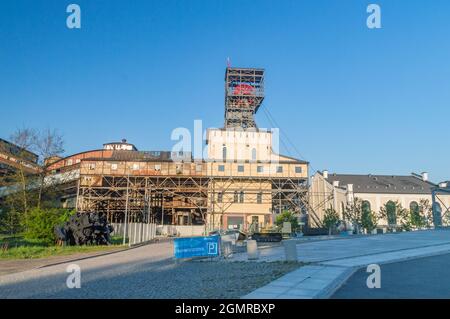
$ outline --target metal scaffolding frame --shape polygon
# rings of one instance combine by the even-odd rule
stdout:
[[[178,176],[136,176],[84,175],[83,177],[95,177],[97,182],[89,184],[80,183],[78,190],[77,203],[77,211],[82,212],[97,212],[106,213],[109,220],[116,222],[122,222],[126,213],[132,221],[156,222],[169,224],[176,223],[174,219],[181,215],[188,217],[189,224],[203,222],[207,208],[207,179],[200,177]]]
[[[155,222],[159,224],[180,224],[180,216],[185,219],[181,224],[206,224],[208,213],[214,225],[216,220],[228,212],[232,204],[236,203],[231,195],[237,192],[245,192],[245,200],[242,204],[262,204],[258,200],[259,193],[266,203],[270,199],[272,212],[280,212],[286,209],[304,217],[309,222],[310,226],[321,227],[321,222],[309,205],[307,179],[303,178],[253,177],[217,177],[163,176],[135,176],[85,175],[85,177],[95,177],[96,182],[90,184],[80,183],[78,187],[77,208],[78,212],[99,212],[107,214],[109,221],[118,222],[124,221],[127,214],[129,221]],[[226,200],[218,201],[218,194],[227,194]]]

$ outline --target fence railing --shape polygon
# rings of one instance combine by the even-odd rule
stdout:
[[[152,223],[130,223],[126,224],[122,223],[112,223],[111,225],[114,227],[113,236],[119,236],[123,237],[126,230],[126,242],[131,245],[147,242],[155,238],[156,236],[156,224]]]

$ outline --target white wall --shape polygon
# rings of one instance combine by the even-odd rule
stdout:
[[[208,160],[223,161],[223,147],[227,147],[227,161],[231,161],[235,160],[240,161],[247,160],[252,161],[252,150],[256,149],[256,159],[260,161],[278,161],[278,155],[272,153],[272,132],[268,131],[248,131],[228,129],[227,130],[213,129],[208,129],[207,133],[208,145]]]
[[[201,236],[205,235],[206,230],[205,225],[188,225],[184,226],[180,225],[158,225],[157,228],[157,233],[158,235],[167,236],[188,237],[197,236]]]

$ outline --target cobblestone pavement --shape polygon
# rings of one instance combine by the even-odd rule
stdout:
[[[186,261],[178,262],[172,259],[172,242],[161,243],[148,245],[108,255],[73,262],[81,267],[81,289],[67,289],[66,280],[69,274],[65,270],[70,263],[66,263],[17,273],[0,276],[0,298],[238,298],[298,267],[299,263],[258,263],[238,262],[232,263],[219,261],[205,262]]]

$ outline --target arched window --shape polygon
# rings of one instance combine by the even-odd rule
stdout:
[[[419,213],[419,206],[417,202],[416,201],[412,201],[410,204],[410,209],[411,213]]]
[[[252,161],[256,161],[257,157],[257,153],[256,148],[253,148],[252,150],[251,157]]]
[[[411,220],[412,221],[414,225],[420,225],[421,223],[420,209],[418,204],[416,201],[412,201],[409,206],[410,210]]]
[[[397,222],[396,217],[396,205],[393,201],[389,201],[386,203],[386,207],[387,219],[389,225],[396,225]]]
[[[371,205],[369,201],[365,200],[363,200],[361,206],[361,211],[362,209],[361,216],[363,222],[368,225],[373,223],[371,215]]]
[[[223,162],[224,161],[226,161],[227,157],[227,150],[226,146],[223,146],[222,153]]]
[[[361,209],[362,207],[362,212],[365,213],[370,213],[371,211],[371,206],[369,201],[365,200],[362,202]]]

